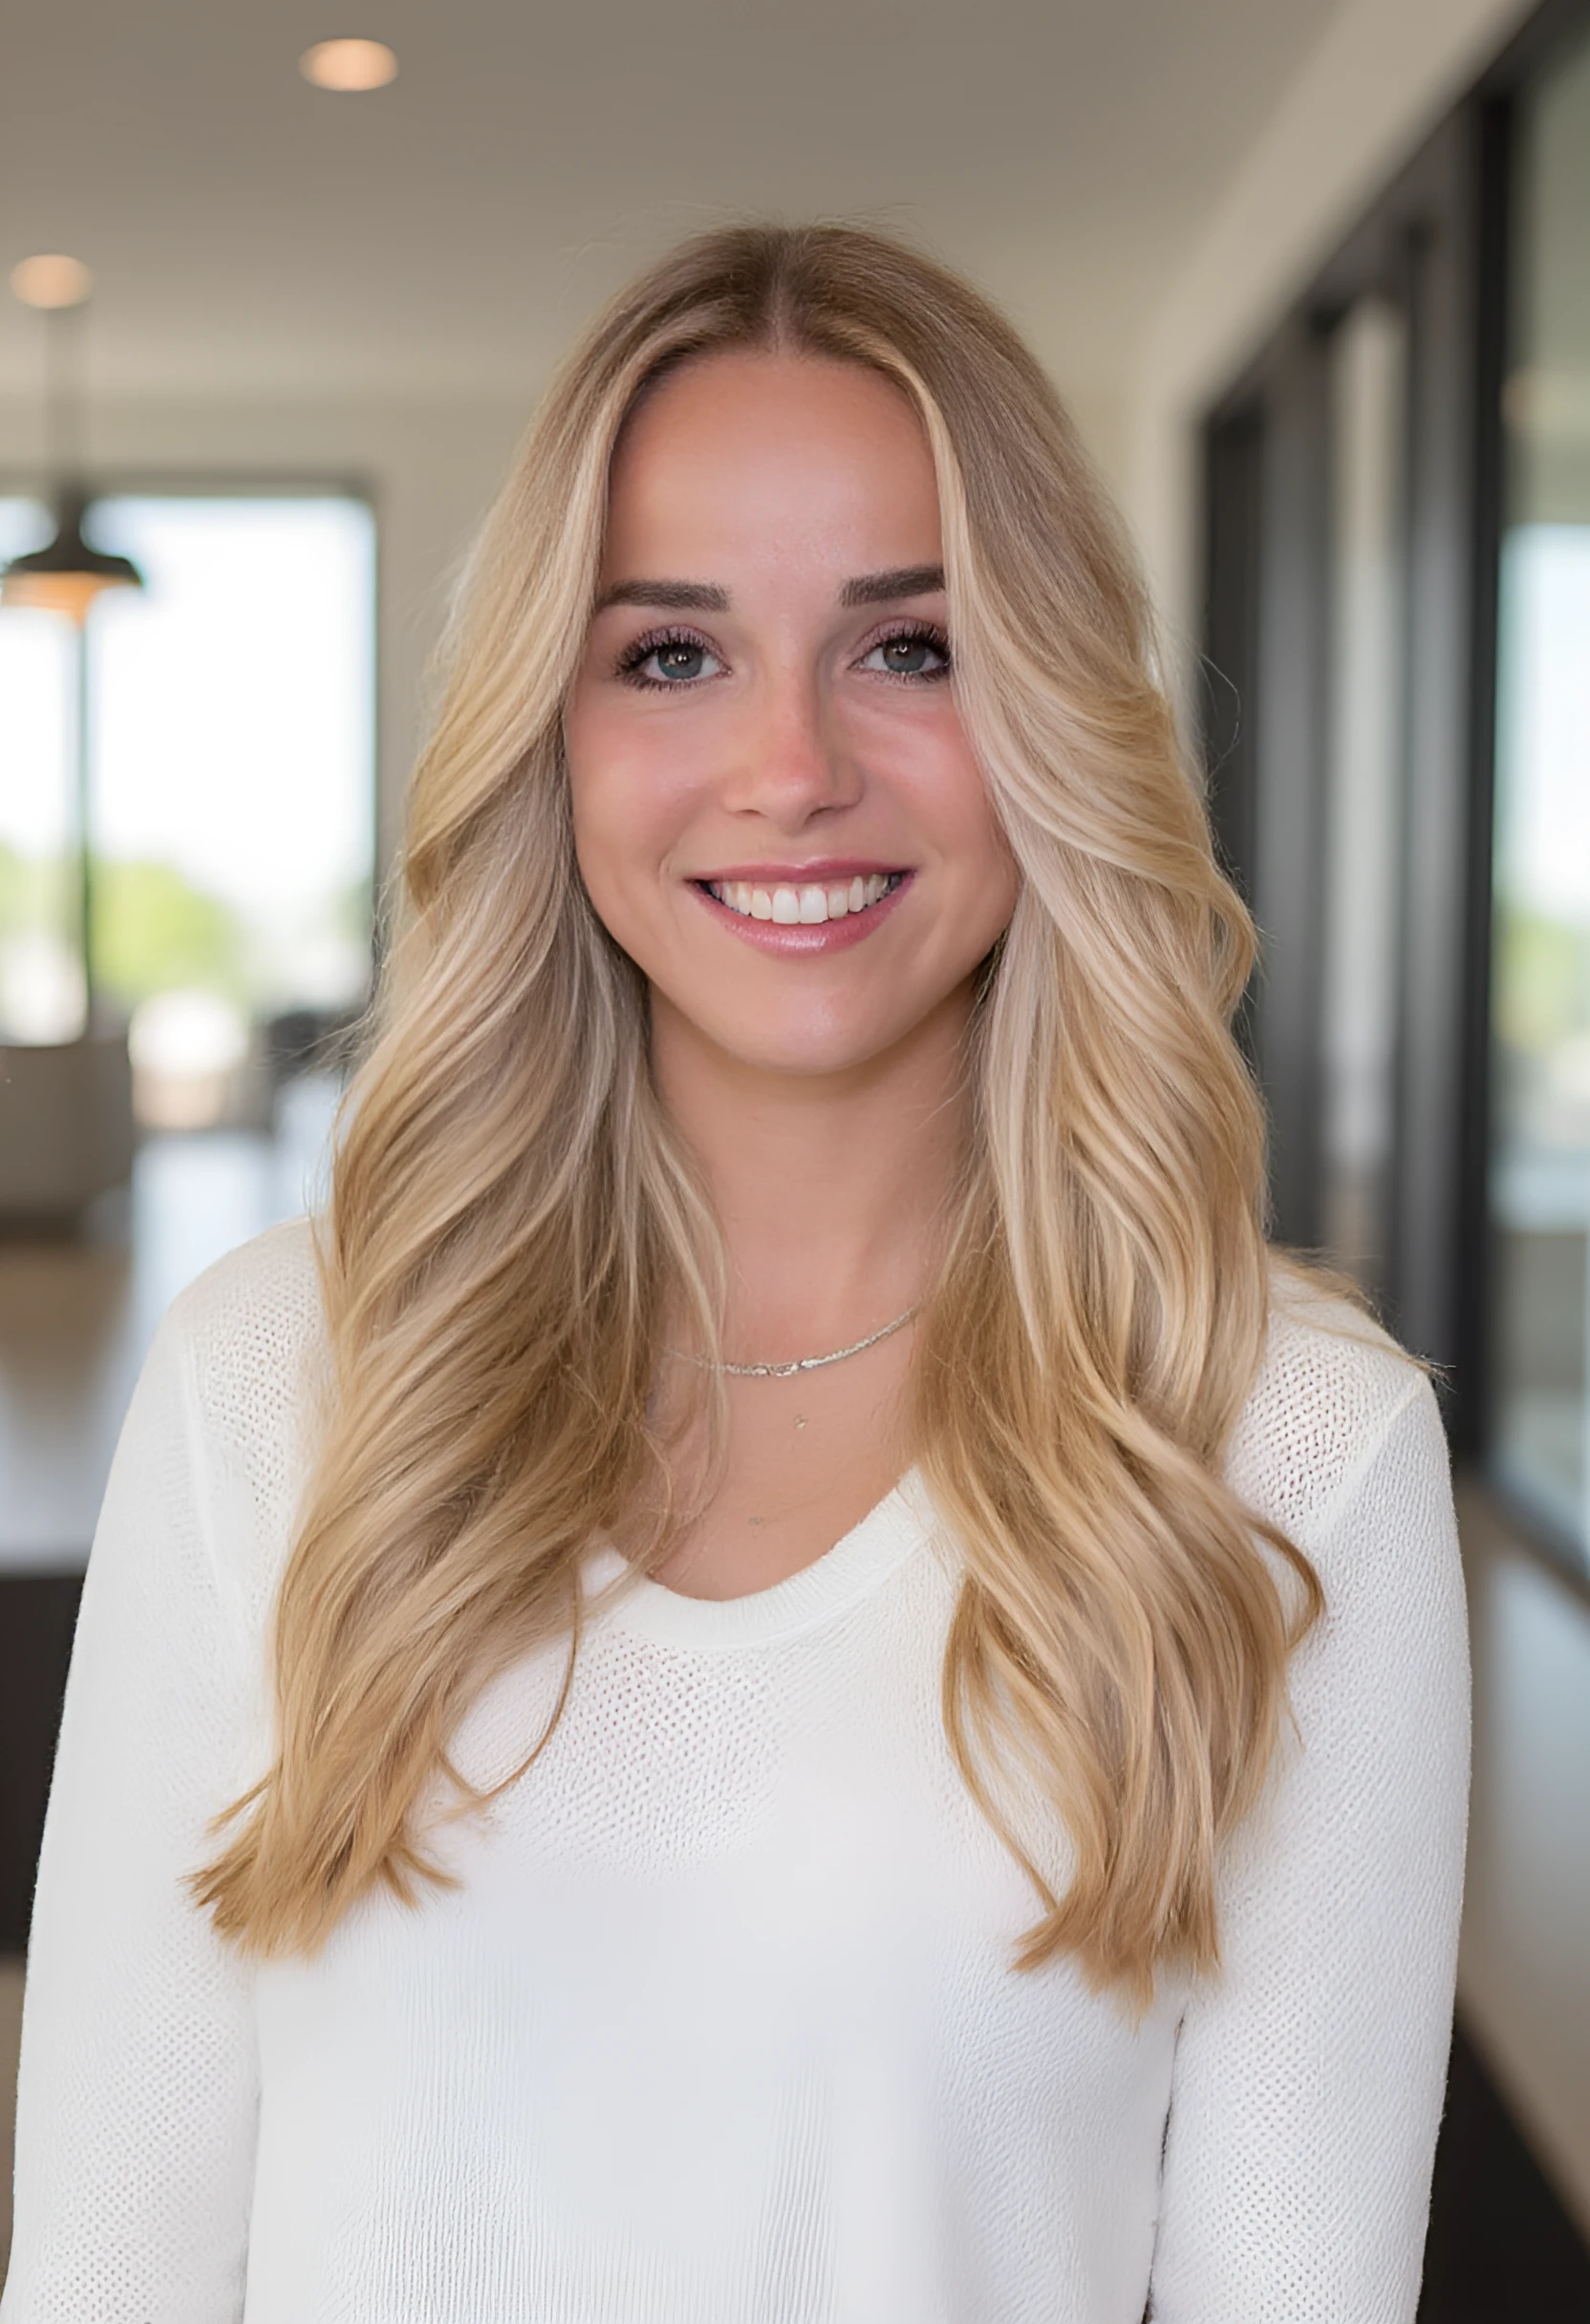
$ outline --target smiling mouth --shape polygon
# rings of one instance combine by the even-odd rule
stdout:
[[[743,917],[785,925],[818,925],[865,913],[899,888],[908,875],[902,872],[866,875],[825,883],[765,885],[743,881],[701,881],[697,884],[721,905]]]

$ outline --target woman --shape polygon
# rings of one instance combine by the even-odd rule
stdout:
[[[408,825],[408,921],[347,1120],[318,1268],[305,1229],[269,1236],[204,1278],[166,1323],[130,1416],[88,1578],[41,1875],[23,2058],[17,2244],[6,2318],[632,2324],[663,2319],[1267,2324],[1412,2317],[1451,1997],[1463,1827],[1466,1705],[1461,1599],[1442,1435],[1423,1375],[1264,1249],[1260,1115],[1228,1027],[1252,955],[1153,676],[1145,602],[1100,494],[1033,358],[965,285],[868,233],[722,231],[663,261],[609,312],[555,387],[474,563]]]

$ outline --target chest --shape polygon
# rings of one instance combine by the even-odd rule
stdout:
[[[411,1909],[376,1897],[346,1921],[317,1962],[271,1965],[258,1988],[263,2106],[255,2219],[272,2314],[315,2315],[330,2285],[347,2312],[401,2313],[429,2269],[460,2316],[515,2312],[574,2314],[784,2315],[779,2287],[806,2286],[791,2314],[914,2320],[984,2313],[1138,2317],[1147,2277],[1174,2040],[1172,2001],[1137,2025],[1061,1963],[1025,1976],[1011,1969],[1012,1945],[1034,1912],[1029,1883],[971,1802],[941,1734],[938,1673],[953,1591],[919,1560],[857,1608],[756,1646],[682,1646],[599,1623],[583,1646],[563,1718],[537,1761],[483,1817],[440,1829],[434,1845],[458,1884]],[[553,1653],[507,1674],[477,1706],[456,1744],[465,1773],[490,1782],[518,1764],[557,1699],[562,1661]]]
[[[876,1506],[900,1475],[906,1457],[901,1413],[908,1339],[902,1335],[866,1352],[855,1365],[838,1364],[789,1378],[727,1378],[722,1384],[725,1430],[707,1504],[676,1542],[659,1579],[675,1589],[710,1600],[760,1593],[816,1561]],[[698,1436],[687,1440],[680,1452],[679,1494],[688,1501],[704,1464],[704,1449]]]
[[[764,1648],[686,1650],[604,1627],[584,1645],[563,1716],[535,1764],[480,1818],[440,1829],[433,1844],[459,1884],[410,1911],[378,1900],[348,1923],[316,1973],[319,2034],[299,2055],[361,2040],[403,2074],[421,2028],[437,2060],[469,2055],[516,2116],[527,2091],[559,2091],[555,2119],[623,2120],[664,2138],[671,2092],[715,2092],[709,2138],[763,2145],[791,2090],[813,2080],[846,2120],[878,2108],[919,2125],[975,2120],[1010,2107],[1056,2129],[1119,2109],[1125,2092],[1152,2098],[1168,2072],[1171,2007],[1135,2027],[1116,2002],[1091,1994],[1064,1962],[1029,1975],[1011,1968],[1014,1944],[1035,1915],[1032,1885],[972,1801],[942,1734],[938,1684],[952,1591],[919,1571],[846,1619]],[[551,1653],[491,1689],[458,1737],[459,1764],[489,1782],[523,1758],[555,1701],[562,1663]],[[1064,1841],[1044,1868],[1064,1885]]]

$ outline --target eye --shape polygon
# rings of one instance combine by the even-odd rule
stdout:
[[[618,674],[642,686],[679,688],[718,673],[723,665],[703,639],[686,632],[650,633],[633,641],[619,660]]]
[[[943,633],[933,626],[914,625],[894,631],[874,642],[862,656],[860,667],[908,680],[935,680],[948,676],[951,667],[948,641]]]

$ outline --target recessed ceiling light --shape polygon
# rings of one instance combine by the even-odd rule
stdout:
[[[63,309],[82,304],[93,292],[93,277],[87,267],[72,256],[57,254],[36,254],[22,261],[12,269],[10,278],[12,290],[21,301],[38,309]]]
[[[383,43],[364,38],[336,38],[319,42],[304,53],[298,63],[305,78],[318,87],[341,93],[368,92],[385,86],[396,77],[398,68],[395,53]]]

